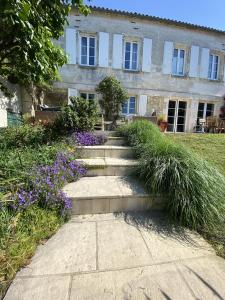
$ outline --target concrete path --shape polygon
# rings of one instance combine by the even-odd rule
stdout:
[[[214,299],[225,300],[225,261],[217,256],[209,245],[198,234],[168,224],[162,214],[145,212],[139,213],[75,216],[66,224],[44,245],[40,245],[30,264],[19,272],[5,296],[5,300],[88,300],[98,299],[102,300],[121,299],[149,300],[162,299],[172,300],[199,299],[209,300]]]

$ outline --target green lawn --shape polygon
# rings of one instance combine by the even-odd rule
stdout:
[[[216,167],[225,177],[225,134],[172,134],[167,136],[171,137],[174,140],[185,145],[191,149]],[[223,227],[217,228],[210,232],[207,232],[203,234],[212,244],[217,252],[217,254],[225,258],[225,223]]]
[[[197,153],[202,157],[219,169],[221,173],[225,174],[225,134],[170,134],[171,138],[176,141],[184,144],[193,150]]]

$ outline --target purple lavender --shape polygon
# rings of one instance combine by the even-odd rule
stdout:
[[[20,190],[16,193],[15,198],[15,208],[20,210],[25,209],[32,204],[35,203],[45,208],[56,209],[58,210],[64,215],[66,211],[72,207],[72,204],[70,200],[61,190],[64,185],[69,182],[74,181],[85,175],[87,170],[81,163],[76,161],[74,155],[70,153],[58,153],[55,162],[50,166],[40,166],[33,169],[28,191],[24,190]]]
[[[107,138],[104,134],[95,134],[91,132],[77,132],[73,134],[72,137],[75,141],[76,144],[83,146],[91,146],[104,144],[106,142]]]

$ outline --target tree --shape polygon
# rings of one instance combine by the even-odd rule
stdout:
[[[58,39],[63,33],[65,24],[67,24],[67,17],[72,5],[78,8],[79,12],[85,15],[89,14],[89,8],[83,2],[83,0],[16,0],[0,0],[0,56],[0,89],[7,95],[9,92],[6,85],[6,81],[23,85],[26,87],[43,86],[49,86],[50,82],[59,78],[58,68],[67,62],[67,58],[62,48],[58,47],[52,43],[52,39]]]
[[[122,87],[120,82],[113,76],[107,76],[100,82],[96,89],[96,91],[102,95],[102,99],[100,100],[100,104],[101,108],[104,112],[106,120],[113,121],[113,126],[115,126],[121,110],[121,106],[128,98],[128,94],[126,90]]]

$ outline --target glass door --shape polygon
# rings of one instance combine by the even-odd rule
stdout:
[[[171,100],[169,101],[168,110],[168,127],[167,131],[172,132],[184,132],[185,130],[186,115],[186,111],[187,103],[184,101],[175,101]]]

